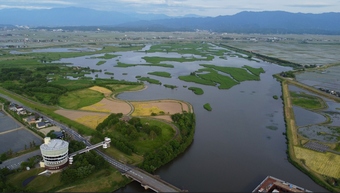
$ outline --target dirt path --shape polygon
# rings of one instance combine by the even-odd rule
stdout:
[[[289,90],[287,82],[283,81],[282,84],[283,96],[284,100],[285,116],[286,116],[287,128],[290,129],[292,136],[293,145],[298,145],[297,128],[295,122],[294,114],[293,113],[293,109],[289,92]]]

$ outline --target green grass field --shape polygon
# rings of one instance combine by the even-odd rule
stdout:
[[[104,95],[102,93],[88,89],[81,89],[83,90],[78,90],[70,92],[67,93],[61,96],[59,100],[59,105],[64,108],[69,109],[79,109],[83,107],[92,105],[100,101],[104,98]]]
[[[72,80],[60,78],[60,79],[55,80],[51,83],[53,84],[65,87],[66,87],[68,91],[80,89],[82,88],[86,88],[90,87],[94,85],[93,80],[87,79]]]
[[[167,78],[171,78],[171,74],[167,72],[157,71],[153,72],[149,72],[148,74],[158,76]]]

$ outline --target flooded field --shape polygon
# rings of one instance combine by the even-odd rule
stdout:
[[[340,91],[340,66],[338,65],[336,66],[331,67],[324,69],[313,69],[313,71],[307,71],[303,73],[300,73],[296,75],[296,80],[307,85],[317,88],[322,88],[331,90]]]
[[[337,51],[340,49],[340,36],[332,36],[310,35],[296,35],[290,34],[284,35],[280,34],[264,35],[259,35],[255,34],[249,35],[232,34],[225,36],[233,38],[233,40],[229,40],[228,44],[242,49],[249,50],[260,53],[265,55],[270,56],[305,65],[322,65],[336,63],[340,61],[340,56]]]
[[[311,140],[314,140],[326,143],[333,143],[337,142],[340,138],[340,104],[333,101],[324,97],[317,96],[324,100],[327,106],[325,109],[321,109],[313,111],[309,110],[296,106],[293,107],[296,123],[299,128],[299,134]],[[302,92],[306,93],[310,95],[318,96],[314,94],[302,89],[295,86],[290,85],[289,88],[292,91],[298,92]],[[328,122],[326,117],[328,117]]]

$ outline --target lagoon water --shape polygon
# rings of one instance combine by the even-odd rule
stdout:
[[[177,89],[170,89],[160,85],[147,84],[148,88],[142,91],[122,93],[116,97],[127,100],[177,99],[187,101],[193,105],[196,118],[196,130],[193,143],[185,152],[174,160],[157,170],[155,174],[172,184],[180,188],[195,192],[251,192],[268,174],[316,192],[326,191],[287,161],[285,137],[282,133],[286,131],[283,116],[283,105],[281,99],[273,100],[273,95],[282,96],[281,87],[279,82],[272,77],[272,75],[290,69],[269,63],[250,61],[235,57],[230,57],[226,60],[217,57],[212,61],[205,61],[181,63],[175,62],[165,62],[169,64],[173,64],[175,68],[154,67],[142,66],[123,68],[114,67],[118,60],[125,63],[136,64],[145,62],[141,57],[150,56],[175,57],[176,54],[135,52],[119,52],[120,56],[109,60],[104,64],[96,67],[96,63],[101,59],[89,59],[89,57],[82,57],[70,59],[63,59],[59,62],[68,63],[73,63],[73,65],[103,70],[89,75],[108,78],[112,76],[104,74],[104,70],[114,73],[114,79],[136,81],[135,76],[147,76],[159,80],[164,84],[177,85]],[[187,75],[200,68],[199,64],[212,64],[224,66],[233,66],[240,67],[244,65],[255,67],[262,67],[266,72],[261,74],[261,81],[246,81],[227,90],[220,90],[216,87],[208,86],[185,82],[178,79],[179,75]],[[141,192],[145,191],[138,183],[134,182],[116,192]],[[172,78],[164,78],[146,74],[153,71],[166,71],[172,74]],[[204,89],[204,95],[197,95],[183,86],[195,86]],[[210,103],[213,111],[209,112],[202,107],[206,103]],[[271,126],[277,129],[267,129]]]

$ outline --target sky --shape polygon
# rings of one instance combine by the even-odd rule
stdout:
[[[203,16],[208,16],[231,15],[244,11],[286,11],[296,13],[313,13],[336,12],[340,12],[340,0],[0,0],[0,9],[14,8],[31,9],[46,9],[68,7],[79,7],[107,11],[116,11],[124,13],[133,12],[142,13],[165,14],[171,16],[183,16],[193,14]]]

